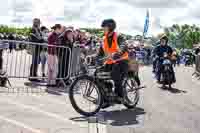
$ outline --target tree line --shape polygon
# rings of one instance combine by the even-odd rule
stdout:
[[[182,25],[175,24],[170,27],[166,27],[164,30],[165,34],[169,37],[170,44],[177,48],[193,48],[195,44],[196,44],[200,43],[200,27],[199,27],[196,25],[190,25],[186,24]]]
[[[169,38],[169,42],[173,47],[180,48],[193,48],[194,45],[200,43],[200,27],[199,27],[196,25],[190,25],[186,24],[182,25],[175,24],[170,27],[165,27],[164,31],[165,33]],[[31,28],[32,27],[25,27],[21,28],[11,27],[4,25],[0,25],[0,33],[6,34],[13,33],[19,35],[27,36],[30,34]],[[86,30],[84,31],[91,33],[89,34],[94,34],[98,36],[99,37],[103,37],[103,33],[102,29],[94,28],[81,28],[81,30]],[[123,35],[125,39],[131,39],[133,36],[125,34],[120,34]],[[152,37],[152,40],[158,40],[158,38]]]
[[[19,35],[28,36],[30,34],[31,28],[29,27],[25,27],[21,28],[11,27],[4,25],[0,25],[0,33],[6,34],[10,34],[10,33]]]

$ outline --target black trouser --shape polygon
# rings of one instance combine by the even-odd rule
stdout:
[[[141,83],[139,76],[137,71],[137,73],[135,72],[128,72],[128,74],[130,77],[134,77],[135,80],[140,87]]]
[[[40,53],[41,49],[40,46],[35,46],[34,51],[33,49],[32,62],[30,70],[30,76],[33,77],[37,77],[38,63],[39,65],[40,57]]]
[[[56,77],[61,78],[66,78],[68,74],[68,71],[69,67],[68,67],[70,62],[69,61],[70,57],[69,50],[68,50],[65,48],[59,48],[58,53],[59,51],[58,55],[59,59],[58,57],[58,76]]]
[[[123,97],[123,90],[122,83],[124,78],[128,73],[128,62],[125,60],[121,61],[118,62],[118,63],[110,65],[107,65],[106,67],[107,71],[109,68],[111,71],[111,77],[114,82],[115,86],[115,94],[116,94],[121,97]]]

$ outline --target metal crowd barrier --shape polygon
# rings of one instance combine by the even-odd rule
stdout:
[[[200,76],[200,55],[197,55],[195,59],[195,74],[199,76]]]
[[[80,61],[81,57],[80,59],[81,55],[81,48],[78,46],[76,46],[72,48],[71,65],[70,73],[70,77],[74,77],[78,75],[79,75],[79,74],[81,70],[81,65],[80,67],[81,63],[81,59]]]
[[[20,79],[22,78],[34,80],[41,79],[48,79],[50,69],[54,70],[56,74],[56,80],[66,80],[79,74],[80,72],[80,52],[82,50],[78,46],[71,49],[71,48],[65,46],[57,45],[49,45],[45,43],[37,43],[21,41],[7,40],[0,40],[0,70],[1,70],[5,71],[8,78],[16,78]],[[20,47],[16,45],[21,45]],[[52,54],[47,54],[50,53]]]

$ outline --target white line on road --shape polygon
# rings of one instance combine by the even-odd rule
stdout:
[[[199,82],[198,77],[196,77],[192,76],[192,82],[196,84],[200,85],[200,80]]]
[[[66,107],[67,103],[68,102],[64,102],[60,100],[56,100],[56,98],[52,97],[44,97],[44,100],[50,102],[61,105],[65,105]],[[40,98],[44,96],[31,95],[31,96],[41,100],[42,99]],[[67,99],[62,98],[65,100]]]
[[[82,128],[88,128],[88,125],[86,125],[84,126],[76,123],[67,119],[64,119],[62,116],[52,113],[42,110],[33,106],[27,105],[25,105],[21,103],[7,99],[4,99],[2,100],[2,97],[1,100],[2,101],[4,101],[8,103],[19,107],[24,109],[28,109],[36,112],[41,113],[45,115],[53,118],[59,120],[66,122],[68,122],[74,125],[77,125]],[[102,131],[99,133],[106,133],[107,125],[106,125],[99,123],[97,124],[98,126],[99,131]],[[97,133],[98,132],[93,132],[94,130],[95,129],[96,129],[96,125],[95,127],[94,124],[89,124],[90,133],[92,131],[92,132],[93,133]],[[33,132],[36,133],[42,133],[40,132]],[[1,116],[0,118],[1,120]],[[93,130],[91,130],[92,128]]]
[[[74,125],[78,125],[80,127],[88,127],[86,126],[81,126],[81,125],[67,119],[63,118],[64,117],[53,113],[42,110],[33,106],[27,105],[25,105],[21,103],[7,99],[2,100],[2,97],[0,100],[3,101],[4,101],[10,104],[20,107],[24,109],[27,109],[40,113],[53,118],[58,120],[70,123]]]
[[[45,133],[37,129],[35,129],[25,124],[15,120],[4,117],[5,116],[0,116],[0,120],[2,120],[12,124],[20,127],[30,131],[34,133]]]

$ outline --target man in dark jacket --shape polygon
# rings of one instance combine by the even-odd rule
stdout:
[[[157,63],[159,64],[155,66],[159,68],[156,69],[158,69],[157,74],[157,79],[159,83],[160,81],[162,70],[162,66],[163,58],[165,53],[169,56],[171,56],[173,52],[173,50],[168,44],[168,40],[167,36],[162,36],[164,37],[161,37],[160,41],[160,45],[159,45],[154,49],[154,53],[157,58],[156,59],[156,63]],[[175,78],[175,75],[174,76]]]
[[[28,80],[33,81],[38,81],[38,80],[34,78],[37,77],[38,63],[39,65],[40,52],[42,49],[40,45],[36,44],[33,45],[31,44],[33,46],[32,57],[32,62],[30,70],[30,79]],[[44,41],[42,37],[42,34],[40,28],[40,19],[36,18],[33,21],[33,26],[31,30],[30,41],[31,42],[39,43],[43,43]]]

